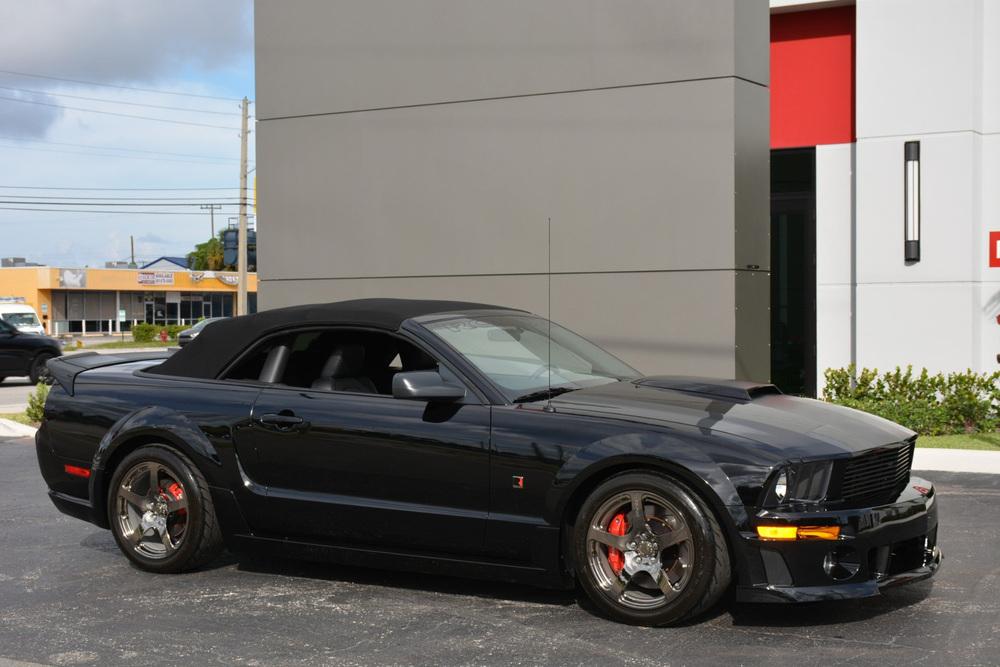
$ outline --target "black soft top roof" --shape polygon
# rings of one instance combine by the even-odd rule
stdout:
[[[361,299],[348,301],[287,307],[220,321],[207,326],[196,338],[161,364],[147,369],[149,373],[198,378],[215,378],[236,357],[261,337],[284,329],[315,325],[361,326],[396,331],[405,320],[425,315],[458,311],[485,310],[514,310],[499,306],[455,301],[393,299]]]

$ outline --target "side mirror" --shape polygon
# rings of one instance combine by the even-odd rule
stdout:
[[[460,400],[466,396],[466,388],[446,383],[437,371],[411,371],[398,373],[393,377],[392,386],[392,393],[395,398],[436,402],[450,402]]]

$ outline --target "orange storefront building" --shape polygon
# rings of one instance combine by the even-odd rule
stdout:
[[[206,317],[233,316],[239,275],[233,272],[176,270],[25,267],[0,268],[0,297],[19,297],[34,308],[49,335],[114,333],[130,330],[135,323],[144,322],[159,324],[190,324]],[[251,272],[248,277],[248,303],[250,312],[256,312],[257,275]]]

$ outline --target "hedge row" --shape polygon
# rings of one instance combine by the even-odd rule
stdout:
[[[1000,428],[1000,372],[989,374],[978,374],[969,370],[960,373],[930,374],[925,368],[915,375],[911,366],[882,374],[876,369],[863,368],[858,372],[853,365],[843,369],[828,369],[825,374],[826,385],[822,394],[827,401],[869,412],[901,424],[922,435],[938,435],[977,432],[993,432]]]
[[[178,333],[191,327],[188,325],[159,325],[144,323],[139,323],[133,326],[132,332],[133,339],[137,342],[151,342],[159,339],[160,331],[167,330],[169,340],[176,340]]]

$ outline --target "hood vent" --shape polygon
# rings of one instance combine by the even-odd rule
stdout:
[[[783,393],[774,385],[744,381],[686,376],[651,376],[634,381],[638,386],[665,389],[735,401],[751,401],[762,396],[775,395]]]

